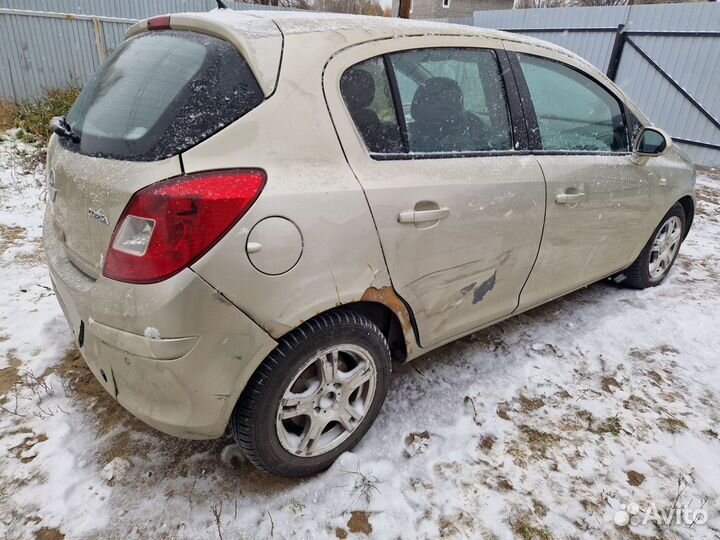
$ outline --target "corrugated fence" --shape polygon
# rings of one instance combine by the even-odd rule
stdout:
[[[557,43],[583,56],[614,79],[655,123],[666,130],[701,164],[720,167],[720,3],[697,3],[661,5],[490,11],[479,11],[474,14],[474,25],[515,31]],[[122,41],[125,30],[136,20],[163,13],[185,11],[206,11],[216,6],[215,0],[0,0],[0,97],[22,99],[39,97],[46,89],[84,84],[105,58]],[[262,6],[227,1],[235,9],[256,9]],[[59,12],[22,11],[21,8]]]
[[[207,11],[217,7],[217,2],[213,0],[0,0],[0,8],[91,15],[121,18],[142,19],[161,14],[196,11]],[[256,10],[270,10],[283,8],[246,3],[232,0],[224,0],[226,5],[232,9],[237,10],[251,9]]]
[[[676,142],[686,149],[697,163],[720,167],[720,3],[693,3],[682,4],[628,6],[589,8],[567,8],[474,12],[474,22],[476,26],[509,30],[552,42],[578,53],[610,76],[657,125],[670,133]]]
[[[43,95],[46,89],[67,87],[71,85],[82,86],[110,52],[122,42],[125,31],[137,20],[165,13],[196,11],[205,12],[218,6],[215,0],[0,0],[0,98],[31,99]],[[241,3],[226,0],[226,4],[236,10],[257,9],[280,9],[275,7]]]
[[[19,11],[0,9],[0,50],[4,53],[0,58],[0,97],[19,99],[35,98],[42,95],[45,89],[67,87],[71,85],[82,86],[103,60],[108,52],[121,43],[124,32],[135,21],[124,19]]]

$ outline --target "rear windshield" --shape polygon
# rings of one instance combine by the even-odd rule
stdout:
[[[191,32],[162,31],[145,33],[122,44],[92,78],[81,93],[66,119],[81,139],[78,144],[62,137],[62,145],[82,154],[126,160],[149,161],[163,159],[183,152],[244,115],[262,102],[263,94],[248,65],[234,46],[218,38]]]

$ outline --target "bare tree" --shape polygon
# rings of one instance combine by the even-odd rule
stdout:
[[[565,7],[571,5],[572,0],[515,0],[513,8],[516,9],[549,8],[560,7]]]

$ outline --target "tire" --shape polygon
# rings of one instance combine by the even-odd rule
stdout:
[[[231,433],[250,461],[260,469],[271,474],[287,477],[299,477],[313,474],[327,468],[343,453],[357,444],[371,426],[383,404],[388,389],[391,372],[390,350],[383,334],[367,317],[348,310],[339,310],[317,316],[281,338],[278,345],[258,368],[241,395],[230,420]],[[280,411],[289,417],[280,419]]]
[[[678,255],[680,246],[685,236],[686,222],[685,211],[680,204],[676,203],[663,218],[638,257],[625,273],[627,285],[639,289],[643,289],[656,286],[663,282],[667,276]],[[665,227],[673,227],[679,225],[675,241],[669,247],[670,251],[666,253],[665,261],[653,270],[652,264],[658,260],[659,254],[655,247],[656,241],[660,241],[664,232],[670,230]]]

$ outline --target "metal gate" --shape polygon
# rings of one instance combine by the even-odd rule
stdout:
[[[475,12],[475,26],[490,26],[537,37],[565,47],[583,56],[613,79],[656,124],[669,132],[677,143],[685,148],[697,163],[712,166],[720,166],[720,3],[529,10],[507,12]]]

